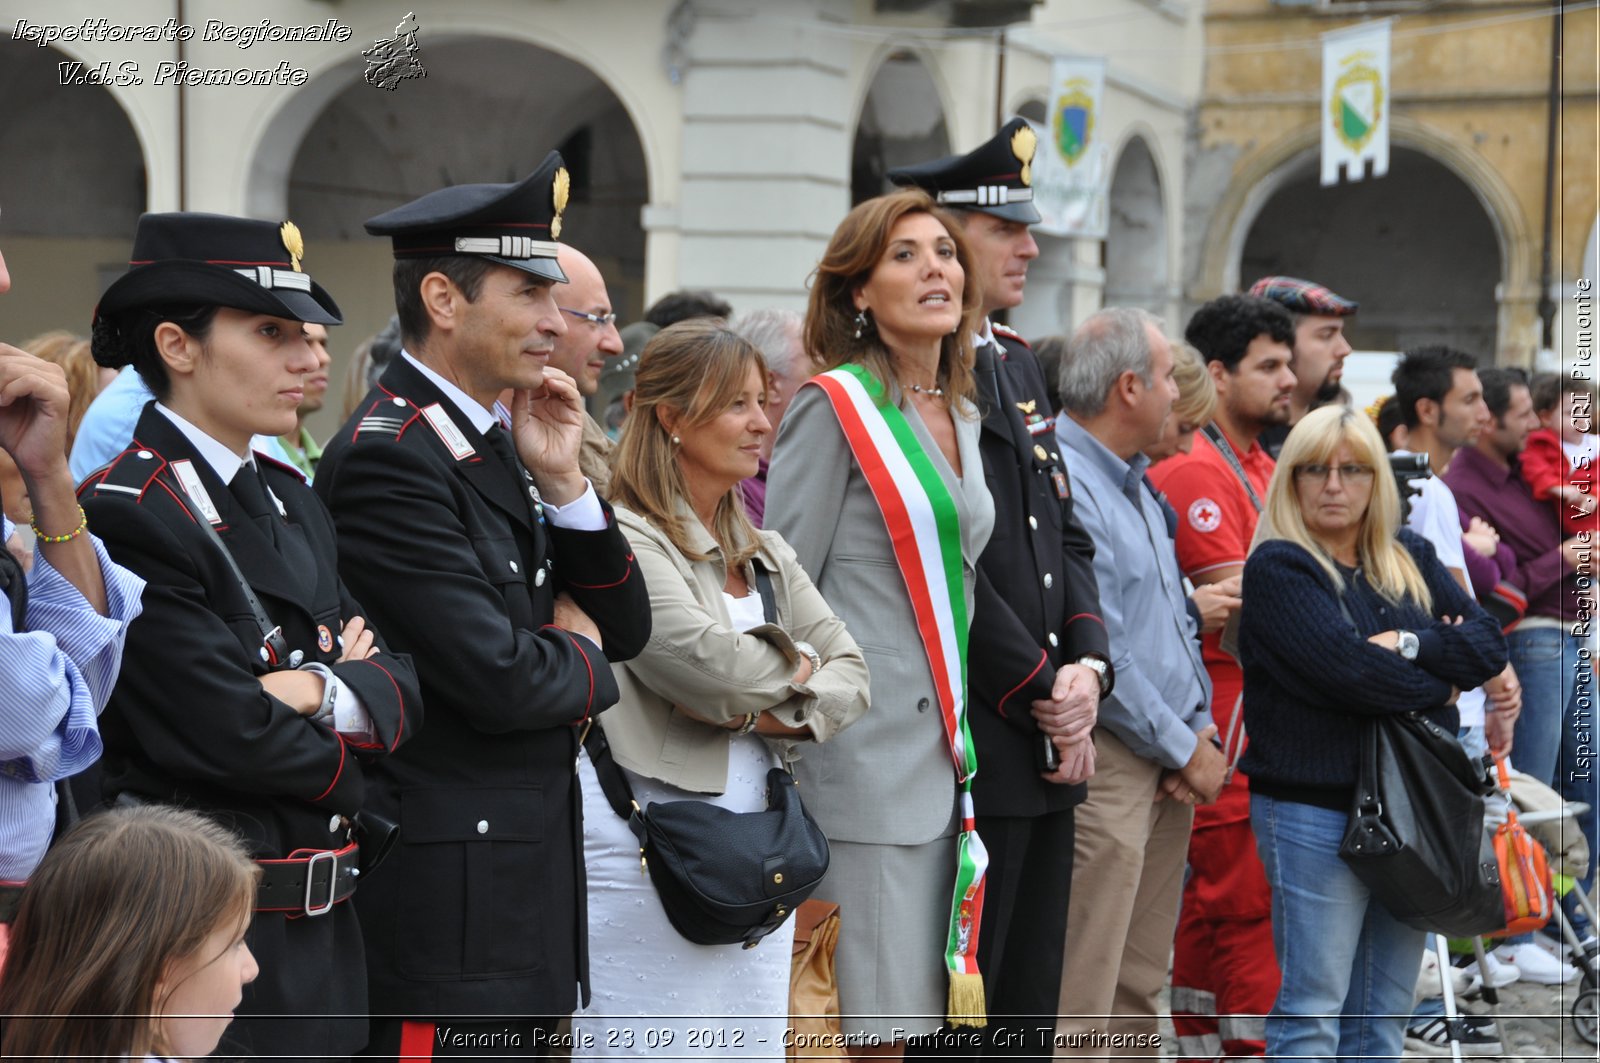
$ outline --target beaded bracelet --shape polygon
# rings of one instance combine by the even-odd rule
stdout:
[[[87,516],[80,504],[80,522],[71,532],[61,535],[48,535],[39,527],[36,518],[31,518],[29,522],[31,528],[40,542],[48,544],[57,544],[69,542],[81,535],[87,530]]]

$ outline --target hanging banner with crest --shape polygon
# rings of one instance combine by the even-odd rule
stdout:
[[[1053,64],[1046,125],[1033,124],[1041,145],[1035,159],[1033,176],[1034,202],[1044,220],[1034,228],[1053,235],[1104,239],[1108,230],[1110,162],[1102,110],[1106,67],[1104,59],[1056,57]]]
[[[1363,180],[1369,160],[1374,178],[1386,175],[1389,161],[1390,61],[1391,18],[1323,34],[1323,67],[1321,185],[1337,185],[1341,167],[1348,181]]]

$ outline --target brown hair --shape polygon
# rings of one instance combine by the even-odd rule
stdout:
[[[74,438],[88,406],[99,391],[99,367],[93,360],[88,339],[63,330],[54,330],[35,337],[22,345],[23,350],[44,360],[61,366],[65,373],[69,396],[66,448],[70,452]]]
[[[956,332],[943,339],[936,383],[952,401],[958,397],[975,404],[976,394],[972,371],[974,355],[972,339],[981,317],[981,295],[962,226],[951,213],[937,206],[927,193],[919,189],[907,189],[865,201],[851,210],[835,231],[813,275],[804,329],[804,345],[825,369],[848,363],[861,363],[883,382],[898,381],[891,352],[886,349],[874,327],[856,338],[854,294],[879,266],[894,226],[906,215],[927,213],[944,225],[956,249],[957,260],[965,274],[961,301],[963,314]]]
[[[157,986],[169,963],[193,954],[213,932],[226,925],[244,926],[254,906],[258,870],[235,835],[194,812],[158,805],[116,808],[85,818],[47,852],[22,893],[0,982],[0,1015],[7,1016],[0,1038],[0,1056],[116,1061],[162,1052],[155,1016],[163,1002],[156,999]]]
[[[700,427],[722,414],[742,390],[752,367],[758,369],[766,380],[766,367],[759,350],[716,318],[695,318],[669,326],[653,336],[643,349],[635,375],[633,400],[611,460],[610,498],[658,525],[678,550],[694,561],[705,557],[688,546],[689,530],[678,509],[690,496],[672,437],[658,415],[658,409],[677,412],[680,427]],[[738,484],[719,501],[710,531],[722,547],[729,567],[741,566],[756,553],[757,536],[745,510]]]

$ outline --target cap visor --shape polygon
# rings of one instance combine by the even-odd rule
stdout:
[[[511,259],[485,255],[472,257],[481,257],[493,262],[529,273],[556,283],[567,283],[568,279],[555,258]]]
[[[1020,222],[1031,225],[1041,223],[1042,217],[1032,202],[1021,202],[1002,205],[966,208],[992,215],[1010,221]]]

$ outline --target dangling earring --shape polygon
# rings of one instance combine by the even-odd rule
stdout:
[[[862,338],[864,328],[868,327],[870,323],[865,310],[858,310],[854,320],[855,327],[854,334],[854,338],[858,340]]]

